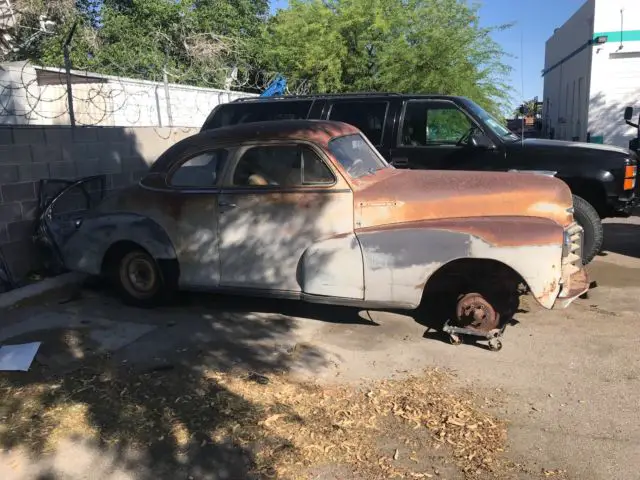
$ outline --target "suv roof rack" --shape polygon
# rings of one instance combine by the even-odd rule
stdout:
[[[405,94],[389,92],[357,92],[353,93],[342,93],[320,94],[294,95],[288,95],[265,97],[244,97],[236,99],[231,103],[239,103],[278,100],[301,100],[321,98],[351,97],[382,96],[400,96]]]

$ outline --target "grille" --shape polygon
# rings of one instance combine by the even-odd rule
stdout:
[[[582,267],[583,232],[582,226],[574,222],[565,229],[565,238],[563,248],[563,256],[562,263],[563,267],[570,265],[578,268],[578,269]]]

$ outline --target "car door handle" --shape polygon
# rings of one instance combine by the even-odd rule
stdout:
[[[409,164],[408,158],[404,157],[397,157],[392,159],[392,162],[391,162],[393,166],[402,167],[408,166]]]

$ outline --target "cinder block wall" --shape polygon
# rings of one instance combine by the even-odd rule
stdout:
[[[113,127],[24,126],[0,126],[0,251],[8,265],[14,280],[20,280],[28,273],[39,268],[32,241],[38,209],[37,204],[39,179],[72,179],[101,174],[106,174],[106,187],[108,191],[119,189],[139,180],[147,169],[164,150],[177,141],[198,132],[195,128]]]

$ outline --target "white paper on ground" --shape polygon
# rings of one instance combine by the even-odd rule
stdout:
[[[0,347],[0,371],[28,371],[31,364],[40,346],[41,342],[32,342],[32,343],[13,345],[8,345]]]

